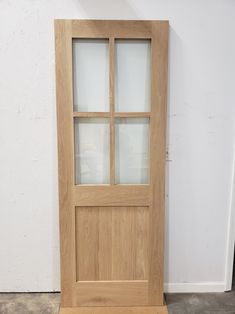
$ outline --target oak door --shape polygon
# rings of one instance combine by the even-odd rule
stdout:
[[[163,245],[164,223],[164,174],[166,111],[168,21],[55,20],[56,42],[56,67],[59,170],[61,267],[62,306],[163,305]]]

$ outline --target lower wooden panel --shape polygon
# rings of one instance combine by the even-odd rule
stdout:
[[[149,207],[76,207],[76,265],[77,281],[98,281],[133,280],[146,280],[148,277],[148,241],[149,219]]]
[[[68,307],[64,308],[60,308],[60,314],[168,314],[167,306],[154,306],[152,307],[86,307],[74,308]]]

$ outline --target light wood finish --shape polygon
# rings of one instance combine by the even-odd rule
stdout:
[[[121,303],[124,306],[138,306],[139,304],[148,305],[148,282],[146,281],[131,280],[123,281],[122,280],[118,281],[114,280],[115,281],[95,281],[77,282],[75,288],[78,298],[76,298],[76,302],[75,306],[100,306],[101,302],[103,305],[101,306],[120,306]]]
[[[151,306],[147,307],[90,307],[70,308],[61,308],[60,310],[60,314],[168,314],[167,306]]]
[[[154,35],[151,44],[151,62],[152,66],[151,85],[151,106],[150,129],[150,180],[151,196],[150,211],[149,215],[151,223],[150,226],[150,241],[149,245],[150,249],[149,262],[149,300],[150,304],[163,304],[163,276],[164,254],[164,220],[165,198],[165,143],[166,133],[167,89],[167,71],[168,49],[168,27],[165,23],[161,29],[154,24]]]
[[[150,187],[147,185],[115,185],[111,186],[105,185],[96,186],[84,185],[79,186],[74,186],[73,190],[74,192],[74,205],[77,206],[148,206],[150,203]]]
[[[167,65],[168,21],[137,21],[55,20],[56,40],[56,70],[58,137],[59,172],[61,261],[61,276],[62,304],[61,313],[120,313],[166,313],[163,298],[163,259],[164,227],[164,172],[165,150]],[[109,82],[110,112],[73,112],[72,50],[72,41],[73,37],[88,38],[109,38]],[[146,38],[151,39],[151,112],[115,113],[114,94],[115,65],[114,60],[114,46],[116,38]],[[81,117],[105,117],[110,119],[110,185],[75,185],[74,172],[74,118]],[[150,117],[150,182],[146,185],[115,185],[115,132],[114,123],[116,117]],[[111,308],[107,306],[142,306],[138,308]],[[79,306],[96,306],[96,308],[70,308]]]
[[[115,184],[115,122],[114,118],[115,106],[115,93],[114,88],[115,82],[114,84],[115,76],[115,57],[114,53],[115,49],[114,44],[114,37],[110,37],[109,40],[109,89],[110,109],[110,184],[113,185]]]
[[[82,38],[108,38],[112,37],[120,39],[124,39],[125,38],[130,39],[134,38],[143,39],[145,38],[150,39],[157,35],[155,32],[157,30],[161,31],[161,29],[165,27],[168,28],[168,21],[159,21],[151,20],[153,21],[127,20],[70,20],[72,27],[72,36]]]
[[[74,112],[73,115],[75,117],[85,117],[87,118],[91,117],[104,118],[108,118],[112,116],[117,118],[120,117],[150,117],[151,113],[149,112],[113,112],[111,115],[110,112]],[[113,107],[115,105],[112,105],[110,110],[114,110]]]
[[[77,262],[77,281],[100,281],[147,280],[148,274],[148,249],[149,211],[148,207],[126,207],[76,207],[76,226]]]
[[[70,21],[55,21],[55,26],[56,32],[55,36],[56,58],[56,90],[57,112],[58,155],[59,187],[60,224],[60,244],[61,266],[61,288],[62,292],[61,297],[61,301],[62,305],[69,306],[73,304],[72,300],[73,296],[73,286],[75,274],[75,241],[72,240],[75,238],[74,227],[74,221],[73,217],[74,213],[73,202],[73,192],[72,188],[74,184],[73,140],[73,111],[73,103],[72,97],[73,93],[72,88],[72,42],[71,44],[72,29]]]
[[[141,117],[150,117],[151,113],[149,112],[117,112],[113,115],[116,117],[138,117],[136,118]]]
[[[110,117],[110,113],[108,112],[74,112],[73,115],[73,117],[77,117],[94,118],[94,117],[101,118],[108,118]]]

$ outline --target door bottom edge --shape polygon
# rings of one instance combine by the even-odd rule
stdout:
[[[104,307],[60,307],[60,309],[59,314],[136,314],[168,314],[167,305],[162,305],[164,306],[122,306],[114,307],[110,306]]]

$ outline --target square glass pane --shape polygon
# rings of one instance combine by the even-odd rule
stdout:
[[[116,40],[115,43],[116,68],[115,91],[115,97],[116,111],[121,112],[143,112],[150,111],[151,77],[150,65],[151,41],[149,40]]]
[[[75,118],[75,162],[76,184],[109,184],[109,119],[103,118]]]
[[[117,118],[115,121],[115,131],[116,139],[115,137],[116,171],[116,183],[123,184],[147,184],[149,180],[149,118]]]
[[[73,72],[74,106],[74,111],[87,112],[102,112],[109,111],[109,94],[108,90],[109,86],[109,45],[108,40],[98,39],[73,39]]]

